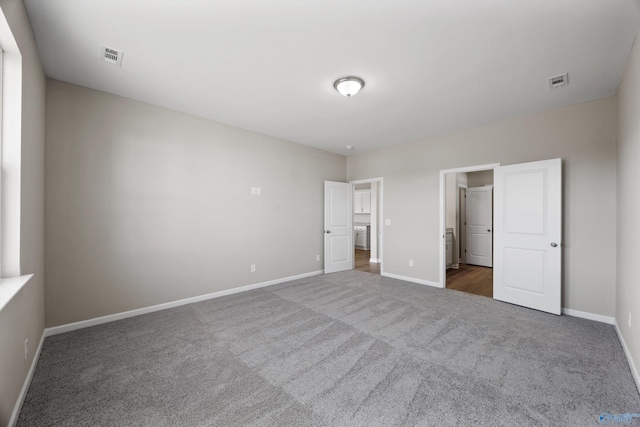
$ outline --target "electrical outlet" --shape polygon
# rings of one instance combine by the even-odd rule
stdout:
[[[628,327],[631,328],[632,326],[631,316],[631,312],[629,310],[628,315]]]
[[[320,256],[319,253],[316,257],[316,261],[320,261]]]
[[[27,338],[24,343],[24,356],[25,360],[27,360],[28,354],[28,343],[29,339]]]
[[[409,263],[409,267],[413,267],[414,266],[414,262],[413,260],[409,260],[408,265]]]
[[[250,272],[256,272],[256,266],[255,264],[251,264],[250,268]]]
[[[385,224],[386,226],[390,226],[391,224],[391,220],[389,219],[385,219]]]
[[[261,194],[261,187],[257,187],[257,195],[260,196]]]

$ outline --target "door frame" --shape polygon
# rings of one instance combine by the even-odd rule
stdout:
[[[440,207],[439,230],[440,241],[439,248],[439,288],[446,288],[446,225],[445,221],[446,209],[446,175],[451,174],[474,172],[486,170],[493,170],[501,165],[498,163],[492,163],[481,165],[464,167],[444,170],[440,170],[440,174],[439,209]]]
[[[379,208],[377,211],[378,253],[378,257],[380,261],[380,275],[382,276],[384,272],[383,239],[384,221],[383,211],[384,213],[384,204],[383,177],[374,178],[348,181],[353,184],[355,189],[355,184],[378,183],[378,189],[379,197],[378,202]]]

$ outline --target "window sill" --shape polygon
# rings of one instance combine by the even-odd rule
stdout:
[[[0,310],[1,312],[4,308],[13,298],[26,284],[33,276],[33,274],[25,275],[13,278],[8,278],[0,279]]]

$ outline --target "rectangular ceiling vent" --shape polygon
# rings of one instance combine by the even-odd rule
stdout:
[[[568,73],[565,73],[560,75],[548,78],[548,80],[549,88],[552,89],[564,86],[568,84]]]
[[[119,66],[121,66],[123,52],[115,49],[104,46],[101,46],[102,57],[105,62]]]

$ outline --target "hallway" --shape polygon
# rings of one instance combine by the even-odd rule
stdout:
[[[376,274],[380,274],[380,263],[373,263],[369,262],[370,258],[370,250],[355,249],[355,255],[354,259],[355,263],[355,269],[362,271]]]
[[[493,298],[493,269],[488,267],[484,267],[461,263],[459,269],[448,269],[446,273],[446,288]]]

